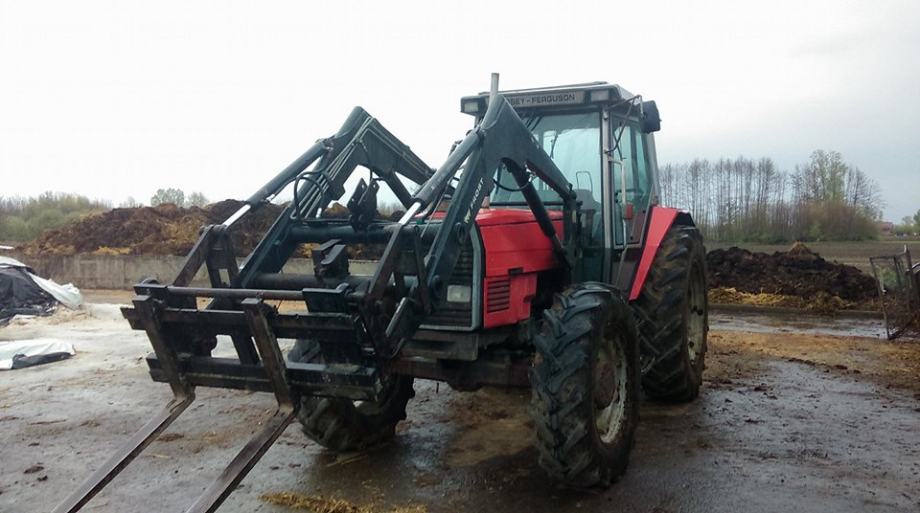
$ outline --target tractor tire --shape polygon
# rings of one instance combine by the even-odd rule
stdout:
[[[531,371],[532,399],[530,411],[535,423],[540,466],[553,478],[566,486],[580,489],[607,486],[625,473],[638,422],[640,393],[638,344],[632,311],[617,291],[606,284],[590,282],[577,285],[556,296],[553,307],[545,311],[542,331],[533,339],[536,350],[534,366]]]
[[[406,418],[406,406],[410,398],[414,397],[413,378],[403,376],[393,375],[385,385],[379,402],[365,401],[355,401],[345,398],[310,396],[303,396],[297,417],[302,426],[302,430],[308,437],[326,448],[339,452],[358,451],[381,443],[393,437],[397,423]],[[321,362],[319,346],[314,340],[298,340],[288,354],[288,361],[300,363]]]
[[[705,365],[705,353],[707,349],[708,311],[705,252],[702,236],[694,226],[673,225],[666,235],[660,246],[640,295],[633,304],[643,352],[644,363],[642,383],[646,398],[670,402],[688,402],[698,397]]]

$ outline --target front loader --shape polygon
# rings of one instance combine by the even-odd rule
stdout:
[[[540,466],[561,483],[580,489],[608,485],[624,473],[638,420],[640,389],[651,399],[687,402],[699,393],[708,331],[704,250],[701,237],[687,213],[659,206],[654,138],[660,124],[656,105],[607,82],[500,92],[494,75],[491,91],[461,99],[461,111],[476,118],[474,125],[437,170],[429,167],[363,109],[356,107],[337,134],[319,141],[246,201],[246,205],[222,224],[205,227],[172,284],[147,280],[135,286],[133,305],[122,310],[132,328],[146,331],[154,351],[146,358],[153,380],[170,384],[175,398],[54,511],[77,512],[194,401],[196,387],[222,387],[274,393],[278,409],[188,511],[214,511],[295,417],[308,437],[333,451],[359,450],[391,437],[413,394],[414,378],[441,380],[462,391],[490,385],[530,387]],[[255,249],[238,267],[230,235],[235,222],[288,188],[294,197]],[[360,246],[383,248],[372,274],[351,274],[349,252]],[[384,186],[406,209],[398,221],[386,220],[377,211],[377,198]],[[286,272],[286,264],[306,244],[312,249],[313,273]],[[322,212],[349,192],[346,217],[328,218]],[[359,167],[369,172],[350,192],[345,182]],[[217,344],[232,345],[236,358],[213,357]],[[192,279],[203,266],[211,286],[192,286]],[[285,356],[278,340],[295,341]],[[279,300],[300,307],[278,309]]]

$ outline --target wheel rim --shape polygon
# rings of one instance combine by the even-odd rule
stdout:
[[[606,444],[612,443],[622,430],[625,417],[627,393],[626,389],[628,377],[622,337],[616,333],[611,323],[607,328],[600,345],[594,370],[594,400],[596,429],[602,442]]]
[[[696,365],[703,351],[705,342],[706,317],[706,290],[703,272],[699,265],[694,265],[691,269],[691,275],[688,281],[687,322],[687,348],[690,361]]]

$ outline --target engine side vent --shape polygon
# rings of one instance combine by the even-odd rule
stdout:
[[[487,312],[490,313],[506,310],[510,307],[510,277],[489,279],[487,287]]]

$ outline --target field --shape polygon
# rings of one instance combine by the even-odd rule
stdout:
[[[836,261],[840,263],[854,266],[867,273],[871,273],[869,258],[873,256],[889,255],[898,253],[903,250],[904,245],[908,245],[914,261],[920,260],[920,240],[915,239],[905,239],[887,238],[873,241],[856,241],[810,242],[806,244],[810,249],[828,260]],[[769,244],[747,243],[717,242],[708,242],[705,247],[709,250],[737,246],[750,251],[772,253],[778,251],[787,251],[792,244]]]

